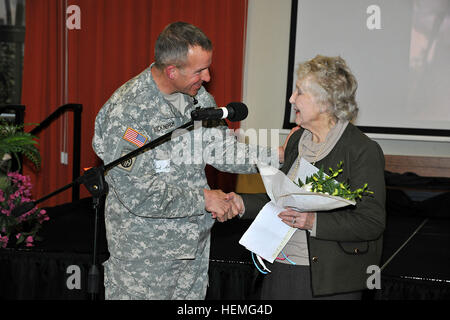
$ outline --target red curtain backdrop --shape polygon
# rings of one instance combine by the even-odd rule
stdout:
[[[26,2],[26,30],[22,101],[26,108],[25,123],[39,123],[64,103],[78,103],[83,105],[82,122],[81,168],[96,166],[101,163],[91,148],[95,116],[101,107],[118,87],[150,65],[153,60],[154,43],[158,35],[167,24],[176,21],[186,21],[199,27],[213,40],[214,54],[211,69],[212,80],[206,87],[214,96],[218,105],[223,106],[232,101],[241,101],[242,94],[243,65],[247,10],[247,0],[132,0],[67,0],[41,0]],[[33,195],[36,200],[72,181],[72,113],[56,121],[46,130],[39,135],[39,146],[42,158],[42,169],[35,173],[30,165],[25,164],[24,173],[30,175],[34,184]],[[231,175],[218,175],[213,169],[207,168],[208,178],[212,186],[231,190],[235,177]],[[66,6],[77,5],[80,10],[80,29],[66,29],[66,21],[73,13],[66,14]],[[71,191],[68,190],[44,202],[41,206],[53,206],[71,201]],[[60,164],[60,153],[63,148],[68,151],[68,165]],[[81,186],[81,198],[90,196],[86,189]],[[238,124],[230,123],[230,127],[238,128]],[[26,131],[32,130],[26,126]]]

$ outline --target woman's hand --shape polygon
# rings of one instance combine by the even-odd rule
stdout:
[[[237,212],[238,213],[233,216],[239,215],[237,214],[242,215],[245,211],[245,206],[243,200],[241,196],[233,192],[231,192],[226,195],[226,197],[227,201],[231,202],[233,207],[233,212]]]
[[[314,224],[315,218],[315,212],[301,212],[288,208],[287,210],[283,211],[278,215],[282,220],[286,224],[292,227],[307,230],[312,230]]]

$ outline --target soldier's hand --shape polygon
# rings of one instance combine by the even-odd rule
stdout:
[[[219,222],[223,222],[234,217],[233,212],[233,207],[232,202],[228,200],[227,194],[220,190],[212,190],[204,189],[205,203],[205,209],[212,213],[213,218],[216,218]]]
[[[245,211],[245,206],[243,200],[241,196],[233,192],[229,192],[231,193],[226,194],[226,200],[230,203],[231,207],[231,212],[230,212],[225,216],[221,216],[218,220],[218,221],[223,222],[229,219],[233,219],[236,215],[243,214]],[[212,217],[216,219],[219,216],[214,212],[212,212]]]

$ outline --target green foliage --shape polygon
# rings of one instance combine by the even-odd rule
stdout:
[[[0,125],[0,160],[2,160],[5,154],[9,154],[15,157],[19,164],[18,154],[22,154],[27,158],[34,164],[37,169],[39,169],[41,164],[41,158],[40,153],[36,146],[37,144],[36,137],[28,133],[22,131],[23,129],[23,125],[15,125],[1,120]]]
[[[319,171],[311,176],[305,177],[305,183],[303,183],[300,178],[296,184],[307,189],[312,192],[324,193],[329,195],[341,197],[348,200],[354,200],[361,199],[363,195],[373,194],[373,192],[368,189],[368,185],[367,183],[361,188],[355,190],[351,190],[348,183],[341,183],[336,181],[335,179],[339,174],[343,172],[342,166],[344,165],[342,161],[337,165],[337,170],[333,170],[330,166],[329,170],[331,175],[326,175],[322,166]]]

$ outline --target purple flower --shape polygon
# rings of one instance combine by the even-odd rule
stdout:
[[[0,244],[2,248],[6,248],[7,244],[8,244],[9,238],[8,236],[0,236]]]
[[[38,209],[37,206],[25,213],[17,217],[11,215],[12,210],[18,205],[28,202],[33,201],[32,196],[32,189],[31,178],[28,176],[24,176],[17,172],[9,172],[7,176],[9,180],[9,186],[3,190],[0,190],[0,215],[2,215],[2,223],[0,227],[2,233],[0,235],[0,247],[6,247],[10,238],[14,236],[19,240],[25,238],[24,244],[28,247],[34,246],[35,237],[43,222],[50,220],[45,210]],[[25,235],[18,231],[23,228],[22,223],[26,223],[30,226],[32,231]]]
[[[33,246],[33,242],[34,240],[32,236],[28,236],[25,240],[26,244],[26,247],[31,247]]]

